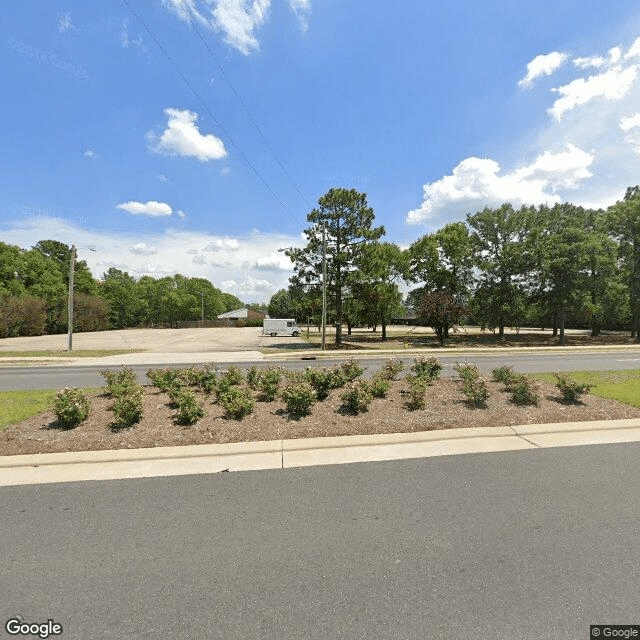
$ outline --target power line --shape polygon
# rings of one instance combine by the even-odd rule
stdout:
[[[169,61],[183,81],[200,102],[208,114],[227,138],[230,143],[236,150],[271,194],[291,217],[299,228],[302,226],[299,221],[291,211],[277,195],[271,187],[235,142],[231,136],[217,119],[205,101],[195,89],[179,68],[177,64],[158,40],[147,25],[142,19],[133,9],[127,0],[121,0],[145,29],[155,43]]]
[[[224,69],[218,58],[208,45],[194,21],[181,0],[177,0],[190,23],[201,41],[218,67],[224,78],[235,95],[242,108],[269,150],[271,154],[291,183],[298,194],[305,203],[307,205],[312,207],[307,199],[291,176],[283,163],[278,156],[259,126],[230,78]]]

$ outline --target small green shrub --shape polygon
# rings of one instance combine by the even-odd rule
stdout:
[[[147,377],[151,380],[153,385],[161,391],[168,392],[169,388],[175,386],[183,386],[183,381],[179,378],[178,370],[170,368],[162,368],[160,369],[149,369],[147,372]]]
[[[361,376],[364,372],[364,368],[359,365],[358,361],[353,358],[349,358],[349,359],[343,362],[339,365],[347,381],[351,382],[355,380]]]
[[[575,403],[578,402],[581,395],[590,391],[591,385],[579,382],[570,378],[565,374],[553,373],[557,381],[556,386],[561,393],[565,402]]]
[[[218,381],[218,377],[216,371],[211,369],[205,368],[201,377],[199,385],[201,390],[208,396],[216,389]]]
[[[368,410],[368,407],[372,400],[372,393],[369,384],[365,381],[353,381],[340,396],[343,402],[345,407],[348,412],[355,415]]]
[[[282,373],[280,367],[274,366],[276,367],[269,367],[262,372],[259,382],[260,399],[269,402],[271,402],[275,400],[278,394]]]
[[[415,375],[428,381],[429,382],[438,378],[443,367],[443,365],[439,362],[437,358],[433,357],[417,356],[419,357],[414,358],[414,363],[411,367],[412,371],[414,371]]]
[[[113,408],[116,424],[119,426],[131,426],[141,420],[143,413],[143,402],[144,392],[142,386],[132,389],[127,393],[115,398]]]
[[[393,358],[386,361],[381,370],[380,373],[382,377],[387,380],[395,380],[398,374],[404,370],[405,366],[401,359],[397,358]]]
[[[99,371],[107,383],[107,388],[106,393],[111,397],[115,398],[127,394],[129,390],[138,386],[137,377],[133,369],[123,365],[121,369],[116,371],[110,370],[103,370]]]
[[[509,385],[510,381],[516,373],[511,366],[500,366],[492,370],[492,376],[493,380]]]
[[[179,375],[182,380],[189,386],[194,387],[201,387],[202,381],[205,374],[205,370],[193,366],[187,369],[181,369]]]
[[[426,405],[426,394],[428,387],[428,382],[426,379],[416,375],[409,375],[405,376],[405,380],[409,385],[409,398],[408,407],[411,409],[423,409]]]
[[[177,410],[177,420],[179,424],[189,425],[193,424],[204,415],[204,408],[202,403],[197,401],[195,395],[192,391],[183,388],[179,390],[179,392],[176,397]]]
[[[304,372],[299,370],[294,370],[281,368],[282,376],[287,379],[291,383],[300,383],[305,381]]]
[[[325,368],[319,369],[315,369],[308,367],[306,370],[304,375],[305,379],[315,391],[318,400],[323,400],[327,398],[334,385],[334,372]]]
[[[390,383],[389,379],[385,378],[382,372],[377,372],[373,377],[370,383],[370,389],[373,397],[380,398],[384,398],[388,393],[390,387]]]
[[[512,399],[515,404],[522,405],[537,405],[540,399],[538,393],[537,394],[538,387],[534,380],[533,380],[524,374],[515,374],[509,382],[509,389],[512,394]]]
[[[252,365],[250,369],[247,372],[246,378],[247,382],[252,389],[256,390],[259,385],[261,377],[261,371],[256,365]]]
[[[90,402],[82,390],[75,387],[68,388],[58,391],[53,401],[53,410],[59,424],[66,427],[71,427],[76,426],[87,418],[90,410]]]
[[[477,408],[486,406],[486,401],[490,396],[484,380],[480,378],[478,378],[471,380],[463,380],[463,392],[466,397],[468,403],[472,406]]]
[[[333,382],[332,383],[332,388],[340,388],[344,387],[348,380],[341,366],[340,365],[336,365],[330,369],[332,377]]]
[[[288,385],[281,391],[281,399],[285,402],[288,413],[294,416],[306,415],[309,411],[310,407],[315,403],[316,399],[315,391],[306,383]]]
[[[228,415],[240,420],[245,416],[249,414],[253,411],[255,404],[255,399],[250,388],[235,386],[229,388],[219,399],[219,403]]]
[[[480,374],[478,369],[475,365],[471,364],[463,363],[456,362],[456,364],[453,368],[458,374],[463,381],[467,382],[467,381],[471,382],[479,378]]]
[[[228,367],[226,372],[222,375],[221,379],[227,380],[230,385],[241,385],[244,381],[244,377],[241,371],[237,365],[231,363]]]

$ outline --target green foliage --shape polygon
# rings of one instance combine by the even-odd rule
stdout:
[[[149,369],[146,373],[148,379],[151,380],[152,384],[161,391],[168,392],[173,387],[183,387],[183,382],[177,369],[167,368],[162,368],[160,369]]]
[[[259,382],[260,399],[269,402],[275,400],[278,394],[282,373],[281,368],[277,366],[270,366],[264,370],[261,374]]]
[[[137,385],[128,389],[126,391],[115,397],[113,408],[117,426],[131,426],[141,420],[143,413],[143,402],[144,392],[141,386]]]
[[[315,391],[317,396],[318,400],[323,400],[328,396],[330,391],[334,386],[334,372],[325,368],[319,369],[308,367],[306,370],[304,375],[305,379]]]
[[[316,400],[316,396],[314,390],[306,383],[290,385],[285,386],[281,393],[281,399],[285,402],[288,413],[293,416],[299,416],[306,415]]]
[[[410,374],[404,377],[405,382],[409,384],[409,398],[408,407],[411,409],[423,409],[426,405],[426,394],[429,382],[424,378]]]
[[[342,388],[348,381],[346,376],[341,366],[342,365],[336,365],[330,369],[332,376],[333,382],[332,384],[333,388]]]
[[[132,389],[138,387],[137,377],[133,369],[122,365],[121,370],[100,370],[99,373],[104,377],[107,384],[107,388],[106,393],[111,397],[119,397],[127,394]]]
[[[465,314],[469,312],[468,308],[460,303],[453,297],[443,291],[427,291],[421,296],[420,305],[417,315],[419,321],[432,328],[438,337],[440,344],[444,345],[450,329],[456,324],[460,324]]]
[[[83,391],[75,387],[71,388],[67,387],[57,393],[53,401],[53,411],[59,424],[65,427],[73,427],[78,425],[88,417],[90,406],[90,402]]]
[[[414,359],[414,364],[411,366],[411,370],[419,377],[424,379],[429,382],[438,378],[443,367],[436,357],[431,357],[419,356]]]
[[[285,369],[281,371],[283,375],[290,383],[301,383],[305,381],[304,372],[297,370],[291,370]]]
[[[390,383],[388,379],[383,376],[381,372],[377,372],[372,378],[370,385],[370,389],[373,397],[380,398],[385,398],[390,388]]]
[[[508,385],[513,377],[516,374],[511,366],[500,366],[492,370],[492,377],[495,381],[504,383],[504,384]]]
[[[252,412],[255,404],[255,399],[251,389],[244,387],[230,386],[228,390],[218,398],[218,402],[229,416],[231,416],[239,420]]]
[[[261,377],[261,371],[256,365],[252,365],[250,369],[247,372],[246,378],[247,382],[252,389],[257,389],[259,385]]]
[[[464,382],[472,382],[478,379],[480,374],[478,369],[475,365],[471,364],[463,363],[456,362],[453,368]]]
[[[350,413],[355,415],[362,412],[367,411],[373,397],[371,389],[369,385],[366,381],[359,380],[357,381],[352,381],[340,396],[344,404],[346,410]]]
[[[395,380],[398,374],[404,370],[405,366],[401,359],[397,358],[393,358],[386,361],[381,370],[380,373],[382,377],[388,380]]]
[[[480,378],[469,380],[463,380],[463,392],[466,397],[468,403],[474,407],[482,407],[486,405],[486,401],[489,397],[489,393],[484,380]]]
[[[358,378],[363,374],[365,369],[360,366],[358,361],[353,358],[349,358],[349,359],[341,363],[340,367],[344,376],[348,382],[352,382]]]
[[[561,393],[565,402],[575,403],[579,401],[581,395],[590,391],[592,386],[588,384],[579,382],[570,378],[565,374],[554,373],[556,380],[556,386]]]
[[[30,295],[12,296],[0,294],[0,338],[23,336],[43,335],[45,333],[47,316],[47,306],[45,301]]]
[[[508,387],[512,395],[512,399],[515,404],[522,405],[537,405],[540,399],[538,393],[538,386],[535,381],[524,374],[514,374],[508,383]]]
[[[187,389],[177,389],[174,395],[174,401],[177,406],[177,423],[185,425],[192,425],[204,415],[204,408],[202,403],[197,400],[194,393]]]
[[[244,381],[244,377],[241,371],[237,365],[232,364],[228,366],[226,373],[225,371],[221,378],[226,381],[232,386],[237,385],[241,385]]]
[[[271,318],[296,318],[296,308],[293,300],[289,292],[285,289],[281,289],[272,296],[267,309],[268,313]]]

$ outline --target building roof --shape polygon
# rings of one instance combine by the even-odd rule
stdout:
[[[248,310],[247,307],[227,312],[220,314],[216,317],[219,319],[240,318],[247,318],[248,314]]]

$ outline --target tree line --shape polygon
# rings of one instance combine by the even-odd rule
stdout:
[[[157,325],[174,326],[178,321],[200,319],[203,307],[205,319],[215,318],[218,314],[245,306],[238,298],[217,288],[205,278],[188,278],[179,274],[156,279],[150,276],[136,278],[117,268],[109,268],[100,281],[94,279],[85,261],[79,260],[75,262],[74,281],[74,331],[88,331]],[[39,242],[29,250],[0,242],[0,337],[65,333],[68,326],[68,294],[71,247],[52,239]]]
[[[375,216],[364,195],[354,190],[330,189],[306,218],[312,225],[305,231],[307,246],[282,250],[292,260],[294,272],[289,287],[273,295],[267,309],[272,317],[294,317],[319,324],[322,307],[322,233],[326,239],[326,260],[329,321],[336,322],[336,344],[342,342],[341,325],[345,323],[349,334],[353,325],[381,326],[382,338],[386,340],[386,325],[414,309],[417,322],[433,327],[443,343],[451,327],[464,319],[498,331],[502,337],[505,327],[536,326],[552,328],[562,345],[566,326],[590,327],[594,337],[603,329],[628,329],[633,337],[640,337],[640,186],[628,188],[624,198],[605,210],[588,209],[568,203],[515,208],[508,203],[467,215],[465,221],[451,223],[414,241],[405,251],[393,243],[383,242],[384,228],[373,226]],[[414,286],[403,305],[399,284]]]

